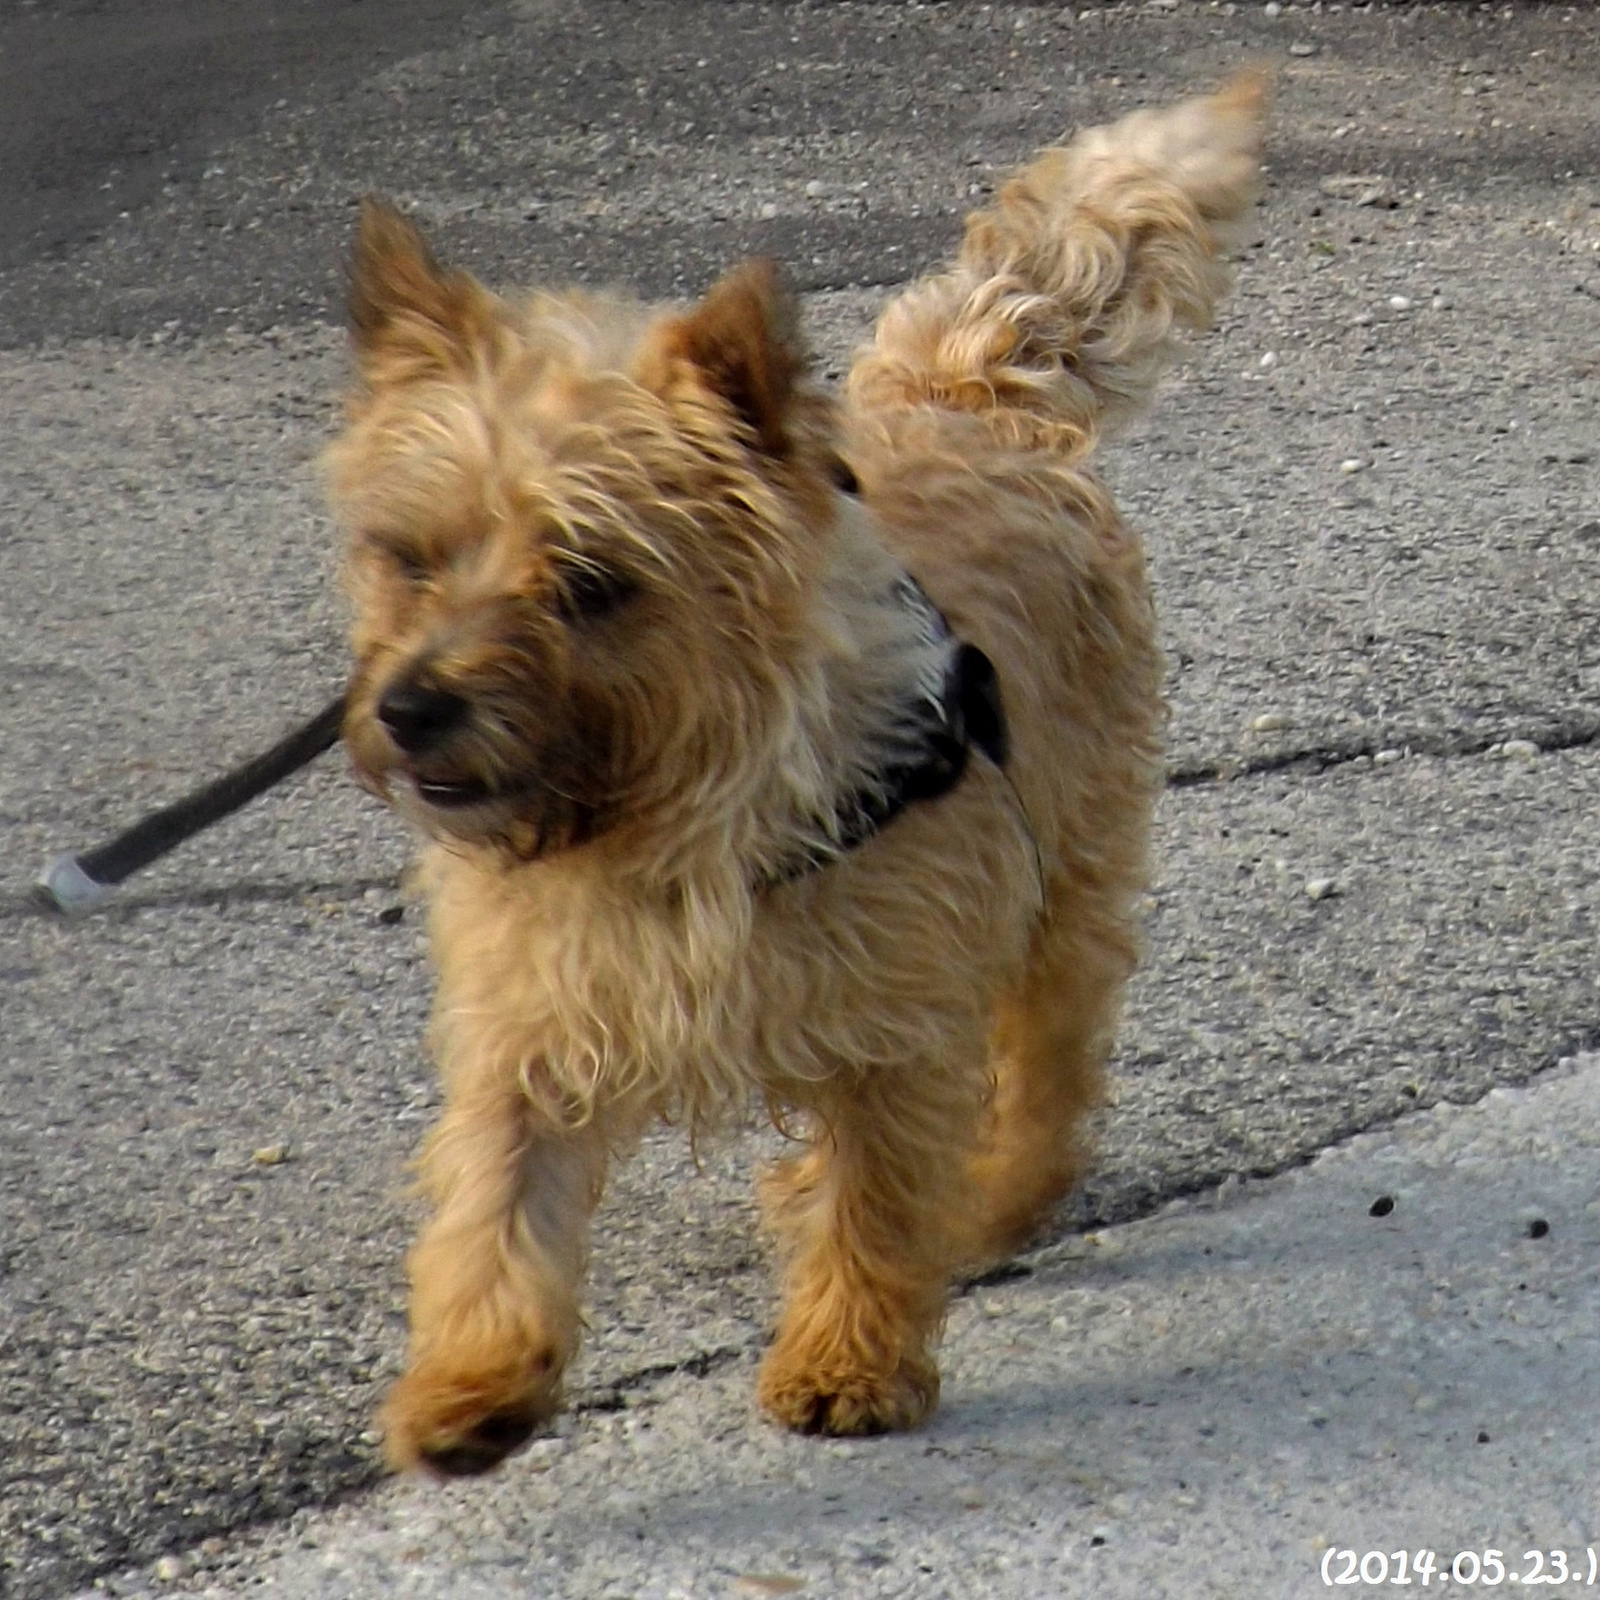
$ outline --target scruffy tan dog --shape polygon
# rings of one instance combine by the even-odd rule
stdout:
[[[1147,397],[1181,327],[1203,327],[1228,281],[1222,256],[1255,191],[1259,80],[1131,118],[1044,153],[969,222],[958,261],[890,305],[839,403],[809,383],[793,310],[766,264],[740,266],[688,310],[566,292],[506,300],[437,265],[409,223],[369,204],[354,248],[352,310],[361,381],[330,462],[357,610],[347,740],[359,771],[434,840],[422,859],[439,981],[433,1040],[448,1103],[420,1163],[436,1211],[411,1254],[411,1357],[382,1418],[392,1462],[466,1474],[493,1466],[553,1411],[578,1334],[588,1229],[609,1161],[655,1116],[705,1126],[762,1100],[801,1146],[765,1178],[764,1205],[783,1257],[783,1309],[758,1382],[764,1408],[794,1429],[857,1435],[917,1425],[937,1401],[931,1350],[951,1273],[1015,1247],[1075,1177],[1077,1124],[1092,1101],[1135,950],[1132,905],[1144,881],[1147,822],[1160,773],[1161,672],[1140,550],[1088,463],[1098,433]]]

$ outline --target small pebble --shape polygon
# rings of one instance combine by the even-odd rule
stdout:
[[[153,1573],[157,1580],[163,1583],[173,1583],[187,1575],[187,1566],[181,1558],[170,1554],[159,1557],[153,1566]]]
[[[1263,9],[1266,17],[1275,18],[1281,15],[1282,7],[1278,0],[1268,0]]]
[[[1299,57],[1309,57],[1315,54],[1317,48],[1315,44],[1298,41],[1289,45],[1288,53],[1292,56]]]
[[[1507,759],[1524,760],[1536,760],[1541,753],[1539,745],[1533,741],[1525,739],[1512,739],[1504,742],[1500,749],[1502,755]]]
[[[814,179],[807,182],[805,186],[805,194],[811,198],[820,197],[825,191],[825,186],[822,181]]]
[[[1528,1226],[1528,1237],[1535,1240],[1545,1238],[1550,1233],[1550,1226],[1547,1220],[1543,1218],[1535,1218]]]
[[[736,1594],[752,1596],[778,1596],[798,1593],[806,1587],[804,1580],[789,1574],[742,1574],[735,1578],[733,1586]]]
[[[1365,462],[1359,458],[1352,457],[1342,460],[1339,465],[1339,472],[1346,474],[1354,474],[1363,470]]]
[[[1384,766],[1398,762],[1403,759],[1403,752],[1396,749],[1385,749],[1377,752],[1373,755],[1372,759],[1375,766]]]
[[[1412,302],[1409,297],[1397,294],[1388,298],[1388,305],[1391,310],[1398,311],[1405,311],[1411,308]]]
[[[1387,179],[1378,174],[1342,173],[1330,175],[1322,180],[1319,185],[1321,192],[1360,206],[1394,209],[1395,199]],[[1347,134],[1350,130],[1347,125],[1344,130]]]
[[[1269,732],[1290,730],[1295,726],[1294,720],[1289,714],[1278,712],[1268,712],[1255,717],[1250,726],[1254,732]]]
[[[1369,1216],[1376,1218],[1385,1217],[1392,1213],[1395,1208],[1395,1201],[1393,1197],[1388,1195],[1382,1195],[1373,1201],[1369,1209]]]
[[[288,1159],[289,1147],[284,1142],[257,1147],[252,1153],[251,1160],[257,1166],[265,1167],[281,1164]]]
[[[1306,896],[1313,901],[1320,901],[1332,897],[1337,891],[1337,884],[1333,878],[1316,878],[1306,882],[1304,891]]]
[[[1269,368],[1275,365],[1277,361],[1277,357],[1275,352],[1269,350],[1260,357],[1258,364],[1260,368],[1265,369]]]

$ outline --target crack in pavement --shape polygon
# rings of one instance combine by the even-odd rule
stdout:
[[[1451,735],[1422,731],[1409,734],[1393,733],[1385,737],[1359,735],[1322,744],[1292,747],[1255,756],[1221,757],[1173,766],[1167,771],[1167,787],[1181,790],[1268,774],[1302,771],[1310,777],[1366,759],[1372,760],[1392,752],[1394,757],[1430,756],[1441,759],[1476,758],[1518,740],[1534,746],[1541,755],[1585,748],[1600,742],[1600,713],[1587,712],[1556,716],[1546,724],[1481,735]]]
[[[582,1392],[565,1409],[571,1414],[591,1414],[615,1412],[627,1408],[627,1396],[674,1376],[687,1375],[700,1380],[756,1354],[767,1343],[764,1339],[735,1345],[724,1345],[697,1352],[678,1361],[653,1364],[618,1375],[586,1394]]]

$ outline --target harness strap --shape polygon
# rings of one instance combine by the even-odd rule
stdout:
[[[898,598],[919,613],[927,642],[947,642],[950,646],[938,679],[923,683],[897,716],[895,754],[872,781],[839,798],[828,843],[804,848],[789,863],[763,878],[763,887],[787,883],[821,868],[869,840],[911,804],[940,798],[960,783],[974,746],[1000,769],[1007,759],[1007,731],[997,675],[990,659],[978,646],[955,640],[942,614],[909,574],[896,585]]]

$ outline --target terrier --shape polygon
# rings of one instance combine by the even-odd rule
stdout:
[[[782,1265],[782,1310],[757,1383],[764,1410],[793,1430],[855,1436],[917,1426],[937,1403],[933,1354],[951,1276],[1017,1248],[1073,1182],[1135,944],[1150,813],[1161,775],[1161,666],[1141,550],[1089,463],[1098,436],[1148,398],[1183,329],[1203,329],[1228,283],[1226,256],[1256,191],[1262,80],[1249,76],[1217,95],[1134,115],[1043,153],[969,220],[956,262],[891,303],[837,398],[810,382],[794,306],[767,262],[739,265],[688,309],[573,291],[502,298],[437,262],[407,220],[369,201],[354,246],[350,298],[359,383],[328,461],[356,613],[345,738],[358,773],[420,829],[438,991],[431,1036],[447,1103],[419,1161],[434,1212],[410,1255],[410,1359],[382,1414],[390,1461],[456,1475],[492,1468],[554,1411],[577,1340],[589,1227],[608,1167],[654,1117],[706,1128],[763,1104],[797,1147],[764,1176],[761,1198]]]

